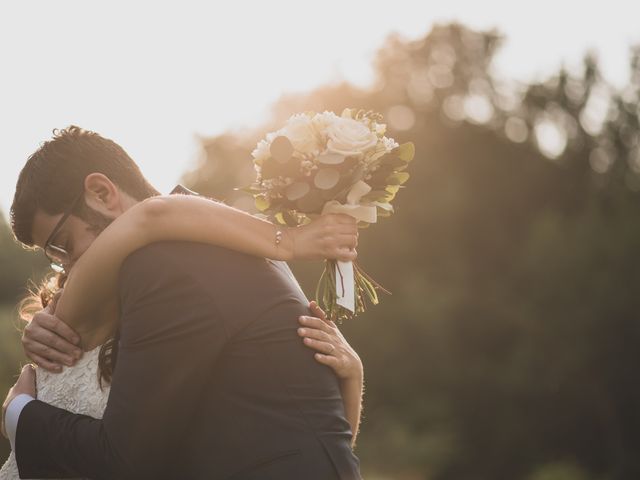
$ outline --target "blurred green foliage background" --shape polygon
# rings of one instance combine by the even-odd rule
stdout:
[[[640,298],[634,290],[640,283],[640,49],[630,49],[631,76],[624,87],[610,86],[600,75],[597,58],[586,53],[582,71],[562,71],[540,82],[521,84],[492,75],[492,59],[502,40],[498,33],[473,31],[459,24],[438,25],[422,40],[389,37],[376,56],[377,82],[367,91],[345,84],[326,86],[310,93],[283,97],[273,108],[273,118],[258,131],[226,133],[203,140],[201,160],[183,179],[187,187],[251,211],[253,200],[233,187],[248,185],[254,177],[250,152],[265,132],[278,128],[293,113],[310,110],[339,112],[346,106],[385,113],[391,137],[416,143],[417,156],[410,166],[411,179],[395,200],[396,214],[361,233],[359,250],[362,266],[394,294],[343,329],[364,360],[366,380],[365,415],[358,448],[366,478],[461,480],[580,480],[640,478],[640,394],[635,366],[640,365]],[[14,306],[30,277],[41,275],[43,261],[13,245],[5,222],[0,227],[0,300],[8,306],[0,310],[0,387],[6,392],[21,361]],[[322,265],[294,264],[294,268],[307,294],[312,295]],[[1,444],[0,459],[8,454],[8,446]]]

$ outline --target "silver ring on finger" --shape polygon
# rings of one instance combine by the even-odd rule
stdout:
[[[335,346],[333,344],[329,344],[330,348],[330,353],[333,353],[335,350]]]

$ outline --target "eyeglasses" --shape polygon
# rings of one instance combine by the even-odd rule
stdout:
[[[57,273],[61,273],[65,271],[65,267],[71,262],[71,254],[63,247],[53,244],[55,237],[59,232],[66,221],[75,209],[84,195],[84,189],[73,202],[69,209],[64,214],[52,231],[44,245],[44,252],[50,263],[51,268]]]

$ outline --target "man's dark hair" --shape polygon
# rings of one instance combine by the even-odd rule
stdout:
[[[70,126],[61,130],[54,130],[52,139],[43,143],[28,159],[19,176],[10,213],[12,229],[17,240],[26,245],[33,246],[34,242],[32,235],[34,217],[38,209],[50,215],[60,214],[71,206],[84,187],[84,180],[90,173],[101,173],[108,177],[120,190],[137,200],[141,200],[158,194],[157,190],[145,179],[137,165],[118,144],[95,133],[76,126]],[[88,214],[86,206],[82,200],[73,213],[84,219]]]

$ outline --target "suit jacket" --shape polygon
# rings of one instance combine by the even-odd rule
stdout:
[[[323,480],[360,478],[358,462],[350,447],[351,433],[345,414],[338,381],[330,369],[316,362],[297,334],[297,316],[309,313],[307,301],[286,264],[245,255],[222,248],[186,242],[162,242],[137,250],[125,261],[120,274],[121,327],[119,352],[107,407],[102,420],[73,414],[36,400],[26,405],[19,418],[16,439],[16,458],[22,478],[87,477],[97,479],[288,479]]]

